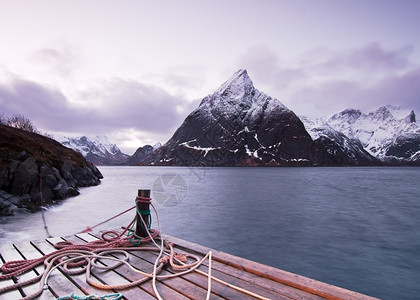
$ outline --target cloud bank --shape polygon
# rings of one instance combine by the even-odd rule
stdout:
[[[128,132],[134,135],[134,139],[153,142],[160,141],[159,138],[170,135],[180,124],[187,113],[184,108],[189,108],[189,103],[184,99],[173,96],[163,89],[153,86],[143,84],[133,80],[126,80],[117,78],[98,81],[96,85],[80,92],[77,101],[67,98],[61,91],[27,80],[16,78],[11,82],[7,84],[0,84],[0,113],[10,116],[16,114],[21,114],[30,119],[39,129],[54,133],[59,132],[65,135],[84,135],[91,136],[104,134],[111,137],[115,131],[114,139],[119,139],[118,136],[124,136]]]
[[[387,50],[377,43],[369,43],[362,47],[340,52],[332,52],[322,48],[313,50],[296,57],[292,60],[286,61],[265,47],[258,47],[251,49],[240,58],[238,64],[246,67],[257,82],[273,96],[278,98],[298,114],[315,115],[319,116],[331,114],[350,107],[366,110],[376,109],[378,106],[390,104],[413,109],[420,111],[420,102],[418,98],[420,87],[420,67],[410,62],[410,56],[413,51],[413,47],[409,45],[393,50]]]

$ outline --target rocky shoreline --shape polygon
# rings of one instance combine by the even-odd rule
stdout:
[[[93,164],[89,162],[79,153],[63,146],[59,143],[47,137],[6,126],[0,125],[0,216],[12,215],[21,211],[37,211],[43,206],[47,206],[62,200],[79,194],[78,188],[98,185],[103,177],[101,173]]]

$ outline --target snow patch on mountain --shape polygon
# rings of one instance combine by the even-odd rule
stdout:
[[[417,160],[419,150],[418,145],[420,141],[420,128],[417,123],[414,111],[388,105],[380,107],[375,111],[366,114],[356,109],[346,109],[329,117],[325,117],[316,119],[305,116],[300,117],[304,124],[308,132],[314,140],[322,136],[331,137],[337,137],[340,132],[342,134],[351,141],[356,142],[360,141],[364,149],[374,156],[382,160],[386,160],[391,157],[399,160],[406,159],[410,161]]]
[[[331,127],[343,133],[349,137],[359,139],[362,143],[365,149],[373,155],[383,159],[386,156],[387,150],[400,136],[411,137],[416,137],[420,135],[420,129],[415,119],[414,111],[403,109],[399,107],[389,105],[380,107],[376,111],[365,114],[358,110],[348,109],[333,115],[326,120]]]
[[[332,127],[327,124],[323,118],[314,118],[307,116],[299,116],[300,120],[304,123],[305,128],[310,135],[313,140],[315,140],[322,136],[329,136],[330,134],[335,132],[335,131]]]
[[[96,136],[94,140],[93,139],[93,144],[101,151],[99,152],[105,153],[107,152],[113,155],[115,155],[122,151],[118,148],[116,144],[111,144],[107,137],[105,136]]]
[[[313,140],[318,142],[326,146],[326,151],[333,156],[337,156],[338,152],[343,153],[353,162],[356,164],[363,162],[374,162],[374,158],[367,152],[365,150],[359,139],[351,138],[333,128],[323,119],[312,118],[304,116],[299,117],[304,124],[306,129],[311,136]],[[352,122],[353,120],[348,121]]]
[[[204,111],[208,114],[208,118],[217,121],[217,117],[222,116],[226,118],[234,117],[236,119],[239,113],[243,124],[254,121],[263,114],[267,115],[274,111],[278,111],[279,109],[288,111],[290,110],[277,99],[271,97],[255,88],[246,70],[239,70],[216,90],[216,92],[205,97],[196,111]]]
[[[163,146],[162,145],[160,142],[155,143],[152,147],[153,147],[153,150],[155,150]]]

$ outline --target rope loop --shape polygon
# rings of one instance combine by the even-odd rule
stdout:
[[[70,241],[61,241],[56,243],[55,242],[54,247],[57,249],[62,249],[70,246],[74,246],[74,243]]]
[[[152,198],[148,197],[136,196],[136,202],[151,204],[151,202]]]
[[[128,238],[128,239],[133,245],[138,246],[141,244],[142,239],[139,237],[136,236],[132,238]]]
[[[114,231],[106,231],[102,233],[101,237],[104,241],[109,242],[114,241],[120,238],[121,236],[120,234]],[[108,236],[110,235],[111,237]]]

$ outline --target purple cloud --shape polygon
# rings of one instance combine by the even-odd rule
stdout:
[[[30,81],[19,79],[12,81],[9,85],[0,85],[0,111],[6,115],[22,114],[29,118],[39,126],[43,126],[47,127],[53,124],[54,120],[57,119],[57,114],[68,111],[67,99],[60,91],[47,88],[37,83]]]
[[[420,102],[416,97],[419,93],[419,70],[409,59],[413,50],[413,46],[406,46],[393,50],[387,50],[377,43],[371,43],[352,50],[333,53],[322,48],[309,52],[294,59],[288,63],[264,47],[253,48],[242,56],[238,61],[248,69],[252,78],[255,78],[256,86],[260,85],[273,96],[282,100],[284,104],[299,114],[316,115],[327,115],[349,107],[361,109],[375,109],[379,106],[390,104],[413,109],[420,111]]]
[[[108,124],[113,127],[133,127],[152,132],[166,132],[179,123],[183,100],[175,97],[171,95],[164,90],[153,86],[145,85],[139,82],[131,80],[125,80],[116,78],[102,83],[99,89],[93,89],[86,92],[83,95],[87,101],[101,104],[92,113],[95,119],[99,120],[104,124]]]
[[[413,109],[415,112],[420,113],[420,103],[419,99],[420,91],[420,67],[406,72],[401,75],[396,74],[392,74],[374,82],[370,85],[366,85],[359,81],[341,80],[330,80],[312,87],[303,87],[290,96],[289,103],[296,113],[309,115],[313,112],[321,116],[331,114],[342,110],[346,108],[354,108],[366,111],[372,111],[383,105],[393,105],[400,106],[407,109]]]
[[[180,123],[184,117],[183,100],[174,97],[162,89],[151,86],[144,85],[138,82],[118,79],[103,82],[97,88],[86,91],[81,95],[84,104],[79,106],[76,102],[72,102],[64,95],[60,91],[47,88],[37,83],[20,79],[16,79],[8,85],[0,85],[0,113],[7,115],[21,114],[28,118],[39,128],[49,131],[75,133],[79,132],[85,135],[105,134],[118,129],[131,128],[150,133],[171,133]]]
[[[309,64],[309,67],[319,72],[336,73],[344,69],[360,72],[385,72],[403,70],[411,65],[408,58],[413,51],[413,47],[409,45],[393,51],[388,51],[384,49],[377,43],[370,43],[360,48],[328,55],[319,63],[313,65]]]
[[[373,104],[377,106],[386,103],[401,105],[403,107],[414,109],[418,113],[420,113],[420,66],[401,75],[397,74],[392,74],[378,81],[373,85],[367,88],[361,90],[357,96],[358,98],[365,99]]]

